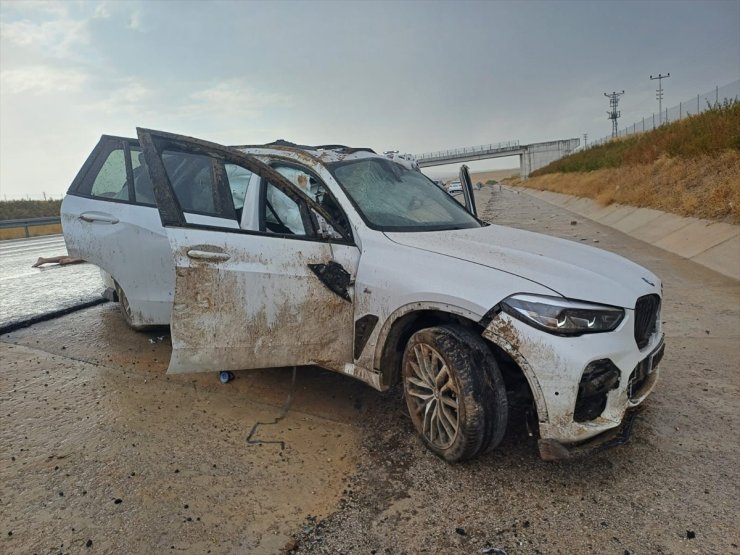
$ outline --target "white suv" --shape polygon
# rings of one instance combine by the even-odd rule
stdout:
[[[134,328],[170,324],[173,348],[168,373],[235,370],[312,364],[357,378],[382,391],[401,380],[412,421],[427,447],[450,462],[466,459],[495,448],[505,433],[511,403],[525,401],[538,425],[540,454],[545,459],[563,458],[623,441],[631,426],[631,413],[654,388],[664,345],[660,319],[661,283],[651,272],[619,256],[572,242],[483,222],[417,170],[368,150],[334,145],[310,147],[281,142],[260,146],[228,147],[169,133],[138,129],[138,140],[103,136],[72,184],[62,204],[62,220],[69,254],[91,261],[112,277],[124,317]],[[469,187],[466,168],[460,178]]]

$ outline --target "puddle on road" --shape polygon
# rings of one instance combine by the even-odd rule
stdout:
[[[276,445],[248,446],[244,440],[254,421],[272,421],[287,396],[291,369],[238,372],[236,381],[221,386],[215,373],[168,376],[164,374],[170,351],[168,336],[160,331],[143,334],[126,329],[114,305],[104,305],[3,336],[1,344],[4,371],[0,376],[3,412],[13,416],[0,423],[0,494],[4,507],[4,525],[14,535],[3,537],[0,550],[30,552],[59,548],[79,550],[89,538],[103,552],[118,550],[149,552],[175,551],[261,553],[278,551],[309,515],[323,516],[333,511],[355,466],[359,431],[352,423],[362,417],[363,400],[378,393],[346,377],[312,369],[299,369],[294,403],[286,418],[276,425],[260,427],[258,438],[285,440],[285,451]]]

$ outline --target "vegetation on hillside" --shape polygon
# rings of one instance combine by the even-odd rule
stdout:
[[[533,177],[552,173],[583,172],[633,165],[653,163],[662,156],[691,159],[709,155],[715,155],[725,150],[740,150],[740,101],[727,100],[705,112],[660,127],[652,131],[632,135],[583,150],[556,161],[543,168],[532,173]]]
[[[23,219],[41,217],[59,216],[60,212],[61,200],[53,200],[22,200],[0,201],[0,220]]]
[[[690,159],[662,157],[651,164],[641,164],[577,173],[552,173],[522,181],[515,179],[509,184],[594,199],[602,205],[614,203],[655,209],[681,215],[740,224],[740,150],[727,150],[716,156],[707,155]]]
[[[726,101],[721,105],[701,114],[662,126],[656,130],[620,139],[573,154],[535,172],[525,181],[514,180],[511,184],[594,199],[603,205],[617,203],[660,210],[686,216],[740,223],[740,101]]]

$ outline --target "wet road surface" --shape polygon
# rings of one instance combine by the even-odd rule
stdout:
[[[98,268],[90,264],[78,264],[65,266],[51,265],[39,268],[31,268],[39,257],[61,256],[67,254],[63,236],[55,235],[25,239],[0,241],[0,325],[63,308],[100,297],[103,288]]]

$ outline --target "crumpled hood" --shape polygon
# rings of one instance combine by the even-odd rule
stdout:
[[[559,238],[498,225],[491,225],[486,227],[460,230],[429,232],[386,232],[387,237],[396,243],[486,266],[522,277],[544,286],[565,297],[634,309],[636,298],[642,295],[661,292],[661,281],[651,272],[627,259],[607,251]]]

